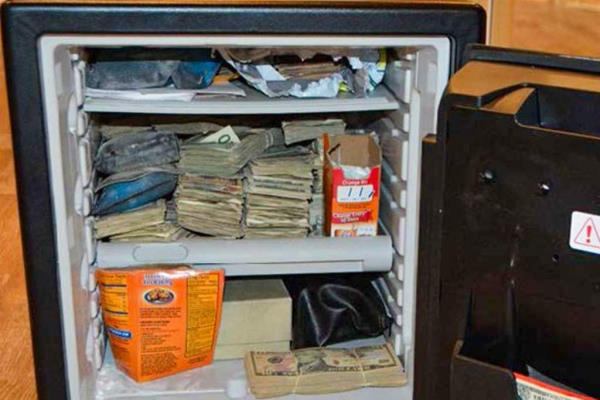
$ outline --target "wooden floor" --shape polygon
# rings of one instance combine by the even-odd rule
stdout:
[[[7,115],[2,66],[0,65],[0,290],[2,296],[0,303],[0,399],[35,399],[35,391],[24,280],[17,214],[17,207],[11,145]],[[493,44],[531,49],[577,55],[600,56],[600,0],[495,0],[495,15],[493,33]]]

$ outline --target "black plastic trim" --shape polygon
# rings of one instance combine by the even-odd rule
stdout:
[[[462,253],[460,257],[451,258],[445,246],[456,248],[456,242],[449,242],[454,238],[464,238],[463,232],[450,232],[445,229],[453,215],[467,215],[448,208],[448,198],[476,198],[471,194],[448,194],[449,188],[456,187],[456,181],[449,183],[448,179],[456,172],[448,166],[448,140],[450,132],[476,137],[476,133],[489,131],[490,127],[482,123],[470,131],[464,120],[458,121],[450,118],[460,112],[473,111],[522,87],[536,87],[544,85],[547,93],[552,86],[548,82],[547,76],[557,75],[561,71],[595,74],[600,73],[600,61],[588,58],[582,58],[470,44],[464,55],[466,67],[472,61],[482,61],[502,65],[502,69],[521,71],[523,66],[536,69],[541,78],[523,82],[517,79],[513,80],[499,74],[490,79],[499,83],[487,92],[476,96],[462,91],[461,83],[468,87],[473,80],[482,80],[482,68],[465,76],[465,71],[461,71],[462,76],[451,83],[451,87],[442,98],[438,115],[438,130],[435,144],[424,142],[422,157],[437,160],[422,171],[421,213],[420,222],[420,243],[432,243],[424,250],[422,245],[419,257],[419,275],[424,274],[424,268],[431,277],[430,290],[434,290],[437,281],[439,297],[436,304],[430,304],[430,313],[437,314],[438,320],[431,317],[428,343],[433,349],[422,353],[429,356],[428,365],[432,369],[426,370],[430,378],[426,389],[433,393],[425,398],[440,398],[452,388],[449,381],[444,382],[444,372],[448,370],[447,341],[459,339],[463,327],[457,327],[456,337],[448,337],[448,323],[442,317],[453,318],[458,314],[451,307],[461,308],[463,304],[459,302],[456,293],[461,293],[468,285],[458,279],[449,284],[443,274],[442,265],[451,265],[445,270],[446,276],[458,276],[464,279],[464,273],[455,267],[470,258]],[[568,130],[579,132],[597,132],[597,127],[568,119],[570,124]],[[576,101],[562,95],[554,103],[558,108],[569,110],[563,103]],[[475,151],[473,147],[458,146],[453,148],[461,154],[455,158],[460,159],[464,152]],[[550,126],[567,129],[561,120],[554,120]],[[532,130],[540,124],[539,117],[531,119]],[[585,84],[580,82],[580,87],[569,89],[585,92]],[[516,123],[514,116],[505,115],[511,125]],[[496,125],[497,131],[506,133],[508,129]],[[535,148],[536,157],[541,157],[541,149]],[[516,202],[519,206],[515,212],[526,206],[521,202]],[[491,237],[487,242],[496,243],[502,242]],[[461,246],[472,245],[465,238]],[[526,146],[515,142],[515,149]],[[557,144],[556,137],[546,139]],[[492,145],[489,151],[493,155],[496,149]],[[523,167],[517,175],[525,176]],[[492,206],[502,210],[498,202]],[[465,222],[453,222],[455,227]],[[504,189],[517,194],[518,190]],[[496,114],[490,110],[488,118]],[[570,152],[557,145],[566,154]],[[487,271],[478,271],[487,277]],[[490,255],[481,249],[480,254]],[[576,162],[582,162],[583,154]],[[458,263],[453,263],[458,258],[462,260]],[[438,181],[435,185],[425,184]],[[561,263],[566,258],[561,256]]]
[[[477,44],[469,44],[466,48],[464,58],[467,62],[472,60],[504,63],[528,66],[548,68],[588,73],[600,74],[600,60],[591,58],[571,56],[507,48],[488,46]]]
[[[4,4],[2,8],[2,19],[5,57],[10,105],[21,224],[30,310],[38,395],[40,399],[56,399],[67,398],[67,392],[56,251],[54,230],[42,102],[37,42],[41,36],[48,34],[151,34],[202,33],[258,34],[263,33],[373,35],[436,35],[449,37],[451,41],[451,74],[463,64],[462,55],[468,42],[483,42],[485,35],[485,14],[481,7],[464,5],[416,4],[382,8],[280,7],[126,6],[106,5],[26,5]],[[419,374],[424,380],[427,374]]]

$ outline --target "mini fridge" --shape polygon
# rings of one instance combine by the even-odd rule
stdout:
[[[375,399],[516,399],[513,352],[543,373],[589,395],[598,395],[598,385],[585,372],[600,369],[600,274],[595,223],[600,220],[600,183],[595,172],[600,168],[600,63],[593,60],[485,47],[486,15],[479,6],[443,3],[403,2],[383,7],[220,6],[5,4],[2,9],[4,46],[38,392],[41,399],[152,398],[213,400],[240,397],[227,388],[244,374],[242,360],[220,361],[195,371],[193,389],[156,392],[129,386],[110,398],[102,395],[107,385],[118,386],[123,382],[106,372],[112,365],[101,317],[95,268],[158,263],[179,263],[224,268],[226,277],[320,274],[378,274],[385,283],[381,294],[394,322],[386,336],[406,368],[408,384],[397,388],[365,388],[351,392],[294,398],[334,400]],[[174,115],[227,118],[287,118],[300,115],[342,116],[377,133],[384,154],[378,237],[328,237],[300,239],[184,240],[166,243],[110,243],[95,240],[92,212],[96,180],[92,162],[98,141],[91,128],[96,120],[132,114],[168,118]],[[86,97],[86,62],[98,49],[233,48],[384,48],[389,56],[383,83],[366,97],[340,96],[333,98],[270,98],[254,91],[243,99],[213,98],[190,102],[90,98]],[[482,335],[507,345],[505,352],[490,344],[487,358]]]

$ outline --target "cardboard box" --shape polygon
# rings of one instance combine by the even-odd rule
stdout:
[[[99,283],[103,317],[115,361],[118,368],[137,382],[143,382],[171,375],[182,371],[207,365],[213,361],[220,316],[224,282],[224,270],[195,270],[186,265],[154,265],[124,268],[101,268],[96,271],[96,277]]]
[[[289,339],[284,341],[280,341],[257,343],[239,344],[221,345],[217,345],[214,356],[214,360],[223,360],[243,358],[247,352],[252,351],[281,352],[290,351],[290,343]]]
[[[382,160],[381,149],[372,135],[339,135],[333,136],[325,135],[325,160],[324,175],[326,206],[326,231],[329,236],[377,236],[380,190],[381,164]]]
[[[243,358],[246,352],[251,350],[264,351],[286,351],[290,349],[290,343],[292,335],[292,301],[281,279],[240,279],[226,281],[223,299],[221,323],[215,353],[215,359],[222,359]]]

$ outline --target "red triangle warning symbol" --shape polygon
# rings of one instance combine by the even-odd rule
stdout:
[[[600,236],[597,228],[592,218],[588,218],[583,225],[578,233],[575,238],[575,243],[585,246],[590,247],[596,248],[600,248]]]

